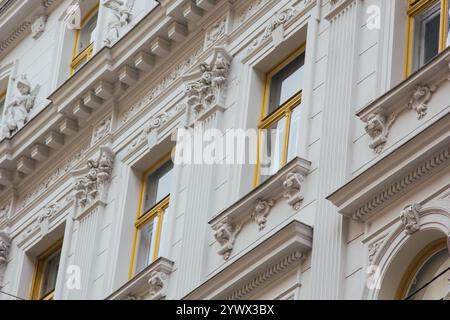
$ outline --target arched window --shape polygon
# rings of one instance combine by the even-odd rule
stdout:
[[[413,261],[403,279],[401,283],[398,298],[412,300],[438,300],[443,298],[449,293],[450,287],[450,258],[448,250],[446,246],[446,239],[441,239],[430,244],[421,251]]]

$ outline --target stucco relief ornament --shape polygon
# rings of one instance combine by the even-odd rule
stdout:
[[[388,119],[385,115],[379,114],[373,114],[369,115],[366,121],[365,130],[370,137],[374,140],[368,146],[377,153],[381,153],[387,141],[388,135],[389,137],[389,132],[390,128],[396,119],[397,114],[393,113]]]
[[[34,106],[36,97],[41,87],[38,84],[32,91],[31,85],[26,76],[22,74],[22,76],[17,82],[17,86],[18,94],[14,98],[11,103],[7,104],[5,115],[5,135],[10,136],[20,129],[26,124],[29,119],[29,114]]]
[[[149,278],[148,283],[150,288],[149,293],[151,297],[151,299],[156,300],[164,298],[166,295],[165,289],[169,277],[168,274],[163,271],[154,270],[151,274]]]
[[[220,246],[218,253],[220,255],[222,255],[224,260],[228,260],[231,255],[237,235],[238,235],[242,228],[242,224],[235,225],[228,219],[224,219],[226,220],[222,221],[216,226],[212,229],[215,231],[214,236]]]
[[[60,210],[61,210],[61,206],[59,204],[55,203],[48,206],[44,208],[38,217],[37,222],[39,226],[42,237],[43,236],[47,234],[49,230],[50,221],[55,214]]]
[[[76,180],[74,187],[76,200],[78,204],[84,207],[103,196],[110,181],[112,173],[114,161],[114,153],[107,147],[102,147],[99,157],[95,160],[88,160],[86,170],[88,172]]]
[[[113,12],[113,16],[111,20],[108,24],[108,28],[105,40],[104,41],[106,45],[111,45],[119,39],[120,35],[120,30],[130,22],[135,0],[104,0],[103,5],[109,9]]]
[[[402,211],[400,216],[403,227],[406,234],[410,235],[414,233],[420,229],[419,220],[420,222],[420,212],[421,208],[420,204],[413,204],[405,207]]]
[[[202,63],[200,66],[200,75],[197,80],[187,83],[186,87],[187,103],[192,109],[197,116],[203,113],[211,108],[215,105],[219,105],[223,106],[226,96],[228,77],[230,69],[230,64],[231,58],[227,56],[224,52],[216,52],[212,63]]]
[[[42,15],[35,19],[35,20],[31,25],[31,30],[32,38],[36,40],[37,39],[44,33],[46,26],[47,21],[47,17],[44,15]]]
[[[8,260],[11,242],[9,236],[6,232],[2,231],[0,231],[0,288],[4,287],[3,286],[3,280],[4,274]]]
[[[293,207],[296,211],[300,210],[303,200],[302,189],[302,185],[305,179],[303,175],[297,172],[292,172],[286,175],[286,179],[283,184],[284,192],[283,196],[288,199],[288,204]]]
[[[431,99],[433,94],[437,88],[433,85],[429,86],[425,85],[416,85],[412,96],[408,104],[408,107],[416,112],[419,120],[426,116],[428,108],[427,104]]]
[[[271,209],[274,205],[275,204],[273,200],[267,200],[259,199],[256,201],[256,205],[253,211],[251,216],[254,221],[258,224],[259,230],[260,231],[261,231],[266,227],[267,219],[268,216],[271,210]]]

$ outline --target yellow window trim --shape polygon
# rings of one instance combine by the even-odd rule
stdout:
[[[419,253],[414,259],[407,269],[404,275],[401,280],[397,291],[395,296],[397,300],[405,299],[407,295],[415,276],[423,266],[433,255],[442,250],[446,248],[446,238],[441,238],[429,244],[423,249]]]
[[[409,0],[407,13],[408,17],[407,24],[407,35],[406,39],[407,43],[406,50],[406,56],[404,72],[406,79],[412,72],[413,47],[414,37],[414,18],[428,8],[440,0]],[[448,30],[448,9],[449,7],[448,0],[441,0],[440,21],[439,48],[439,53],[446,49],[446,41]]]
[[[3,102],[6,98],[7,91],[6,90],[2,92],[0,92],[0,102]]]
[[[160,218],[158,223],[156,236],[155,239],[155,246],[152,258],[152,260],[156,260],[159,254],[159,248],[162,230],[162,219],[164,214],[170,203],[170,196],[168,196],[162,200],[146,212],[142,212],[143,208],[144,197],[146,190],[146,183],[148,176],[158,169],[171,159],[171,153],[168,153],[143,173],[140,190],[138,210],[136,215],[136,219],[134,231],[129,272],[129,280],[133,277],[135,273],[137,255],[139,228],[150,220],[157,217]]]
[[[70,64],[71,72],[71,76],[75,72],[78,66],[83,62],[89,60],[92,56],[93,51],[94,43],[92,43],[85,49],[81,52],[78,52],[78,47],[80,38],[80,34],[81,30],[93,15],[97,13],[99,9],[99,2],[97,2],[82,19],[81,24],[80,30],[76,30],[75,38],[75,42],[73,52],[71,66]]]
[[[286,122],[284,142],[282,158],[282,166],[286,165],[287,161],[290,129],[290,121],[292,112],[297,106],[301,104],[302,98],[302,93],[301,91],[292,97],[280,107],[270,114],[267,114],[270,95],[270,89],[272,77],[280,71],[300,55],[305,52],[306,43],[304,43],[280,63],[267,73],[264,86],[263,100],[261,110],[260,121],[258,127],[257,156],[257,162],[255,166],[254,179],[253,183],[256,188],[260,182],[260,157],[262,137],[264,130],[268,128],[283,118],[286,118]]]
[[[35,269],[34,273],[30,292],[29,296],[31,300],[54,300],[54,292],[52,292],[43,297],[39,296],[41,295],[42,283],[45,271],[44,268],[44,261],[50,256],[62,248],[62,244],[63,240],[61,239],[52,245],[43,253],[37,257]]]

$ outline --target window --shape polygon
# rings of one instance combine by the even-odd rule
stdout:
[[[446,246],[446,239],[442,239],[432,243],[420,252],[411,265],[402,281],[399,298],[411,300],[438,300],[443,298],[448,292],[448,280],[450,276],[450,264],[449,253]]]
[[[427,63],[439,53],[446,48],[446,42],[448,31],[448,22],[449,18],[448,11],[448,0],[408,0],[408,42],[407,46],[408,50],[406,65],[406,74],[407,76]]]
[[[61,255],[62,241],[58,241],[57,243],[50,248],[44,253],[38,257],[36,265],[34,277],[32,286],[31,299],[38,300],[54,300],[54,294],[58,273],[59,264]]]
[[[4,113],[5,111],[6,95],[6,91],[1,92],[0,90],[0,126],[2,125]]]
[[[173,164],[169,156],[167,156],[144,174],[141,190],[141,197],[137,219],[135,225],[135,236],[133,248],[133,255],[132,266],[130,272],[130,276],[143,270],[159,257],[159,247],[164,216],[169,206]]]
[[[301,103],[304,77],[304,63],[305,57],[303,45],[302,48],[298,50],[286,60],[266,75],[266,80],[261,119],[259,126],[258,159],[255,177],[255,185],[259,184],[275,173],[288,162],[296,157],[297,133],[299,129],[300,111],[299,107]]]
[[[93,53],[95,34],[96,28],[97,28],[98,10],[99,5],[97,4],[82,18],[81,23],[81,28],[76,31],[74,52],[71,64],[71,72],[72,74],[80,68],[92,57]]]

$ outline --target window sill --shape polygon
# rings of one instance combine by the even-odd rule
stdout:
[[[143,297],[148,297],[152,300],[157,300],[164,299],[166,295],[167,283],[169,276],[173,271],[174,262],[164,257],[160,257],[150,265],[138,274],[109,296],[105,300],[139,300]],[[156,283],[162,284],[162,288],[154,284]]]

